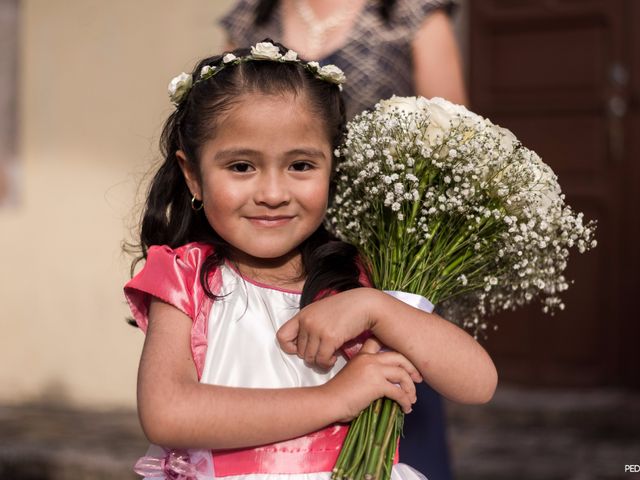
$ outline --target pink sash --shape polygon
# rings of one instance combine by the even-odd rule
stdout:
[[[252,474],[298,474],[322,472],[331,472],[335,464],[348,429],[348,425],[337,424],[305,436],[283,442],[247,449],[212,451],[216,477],[221,476]],[[393,463],[398,464],[399,458],[397,448]]]

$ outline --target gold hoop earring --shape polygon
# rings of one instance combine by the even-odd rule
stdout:
[[[191,206],[192,210],[197,211],[198,211],[202,210],[203,206],[203,202],[202,201],[197,199],[195,195],[193,195],[191,201]]]

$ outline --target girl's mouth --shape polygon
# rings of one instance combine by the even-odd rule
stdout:
[[[263,227],[276,227],[285,225],[291,221],[295,217],[291,216],[281,216],[262,216],[246,217],[253,225]]]

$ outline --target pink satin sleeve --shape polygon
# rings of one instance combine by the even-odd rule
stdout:
[[[202,374],[207,345],[207,337],[208,315],[213,303],[212,299],[206,295],[200,281],[200,271],[205,260],[214,251],[210,245],[197,243],[191,243],[175,249],[165,246],[150,246],[144,267],[124,286],[124,293],[136,322],[145,334],[148,324],[148,315],[151,299],[155,297],[177,308],[193,320],[190,343],[198,377]],[[219,270],[216,268],[208,280],[211,291],[216,292],[221,282]]]

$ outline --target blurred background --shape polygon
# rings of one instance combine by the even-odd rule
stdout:
[[[156,159],[161,124],[172,108],[166,97],[166,84],[176,73],[189,70],[199,57],[222,50],[226,40],[216,21],[234,1],[189,0],[177,3],[163,0],[0,0],[0,377],[0,479],[88,479],[135,478],[130,466],[147,448],[135,415],[135,376],[144,336],[124,321],[129,313],[121,292],[129,273],[130,259],[120,249],[135,227],[147,173]],[[446,405],[448,436],[455,479],[640,479],[640,474],[625,472],[625,465],[640,465],[640,319],[637,313],[640,223],[640,28],[640,2],[633,0],[469,0],[461,2],[453,21],[463,60],[471,109],[508,128],[555,169],[570,203],[598,222],[598,249],[572,260],[567,276],[576,282],[566,297],[567,310],[550,318],[534,307],[495,320],[500,328],[483,343],[492,355],[500,373],[500,386],[492,402],[483,406]]]

